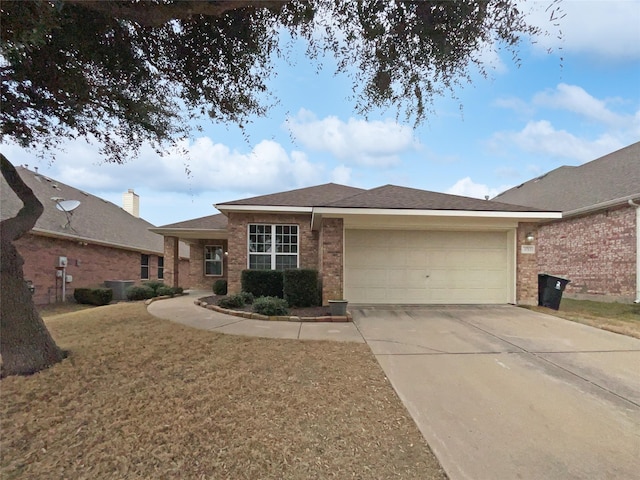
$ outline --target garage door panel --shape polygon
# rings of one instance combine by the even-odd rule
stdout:
[[[400,303],[435,304],[458,303],[462,304],[485,303],[508,303],[509,266],[507,232],[480,232],[347,230],[345,234],[345,293],[349,300],[355,303]]]

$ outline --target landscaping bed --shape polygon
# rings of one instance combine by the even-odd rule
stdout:
[[[327,319],[327,317],[331,317],[331,313],[329,307],[321,306],[314,306],[316,307],[296,308],[289,308],[289,312],[288,317],[295,317],[299,319],[307,318],[305,319]],[[217,305],[226,296],[218,295],[209,296],[198,299],[199,302],[203,302],[208,305]],[[234,308],[233,311],[250,313],[253,312],[253,307],[251,304],[247,304],[241,307]],[[346,317],[343,321],[347,321]]]

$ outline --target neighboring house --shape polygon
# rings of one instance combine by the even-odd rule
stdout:
[[[509,190],[495,197],[496,201],[562,211],[562,219],[540,224],[537,234],[537,255],[539,272],[568,278],[570,282],[565,294],[573,298],[625,302],[633,301],[640,302],[640,143],[639,142],[580,166],[564,166]]]
[[[165,254],[167,275],[176,275],[175,262],[178,240],[191,243],[190,285],[209,289],[216,279],[227,279],[230,294],[241,290],[241,272],[246,269],[275,269],[304,268],[317,269],[320,275],[323,301],[345,298],[353,303],[418,304],[486,304],[535,303],[537,298],[537,268],[534,256],[520,250],[538,221],[559,218],[561,214],[533,208],[388,185],[368,190],[333,184],[317,186],[218,204],[220,214],[151,229],[165,236]]]
[[[23,268],[25,280],[32,282],[35,288],[34,299],[35,304],[44,304],[62,300],[63,284],[66,296],[71,296],[75,287],[99,286],[106,280],[132,280],[136,283],[146,280],[166,279],[164,272],[163,237],[149,231],[153,225],[138,217],[139,197],[131,190],[123,195],[126,211],[112,203],[22,167],[15,168],[23,180],[33,191],[44,207],[44,212],[32,230],[14,243],[24,260]],[[1,219],[13,217],[23,205],[2,177],[1,182]],[[182,246],[183,268],[188,269],[187,248]],[[72,200],[79,201],[79,206],[69,213],[59,208],[72,206]],[[185,274],[180,285],[186,287],[188,278]]]

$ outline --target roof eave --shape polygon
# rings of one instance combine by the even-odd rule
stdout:
[[[624,205],[629,203],[629,201],[640,201],[640,192],[635,194],[629,195],[615,199],[584,207],[563,212],[562,218],[568,218],[581,215],[586,214],[605,209]]]
[[[177,237],[181,239],[191,239],[189,240],[207,238],[224,239],[228,238],[228,229],[209,229],[187,228],[149,228],[150,231],[164,236]]]
[[[561,218],[562,213],[553,211],[528,211],[470,210],[436,210],[414,209],[389,209],[333,207],[318,207],[314,209],[314,215],[387,215],[445,217],[464,217],[487,218],[507,218],[529,220],[541,220]]]
[[[281,206],[259,205],[235,205],[215,204],[214,207],[224,214],[227,212],[249,212],[272,213],[300,213],[311,214],[313,211],[313,207],[291,206]]]
[[[67,240],[90,244],[116,248],[143,253],[162,254],[164,250],[158,250],[139,246],[120,244],[121,243],[102,241],[97,239],[53,231],[35,227],[37,228],[31,229],[31,233],[47,237],[60,238]]]

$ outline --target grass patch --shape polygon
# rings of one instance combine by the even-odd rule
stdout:
[[[337,342],[300,341],[239,337],[198,330],[151,317],[142,303],[108,305],[49,318],[46,322],[59,346],[71,352],[70,357],[52,368],[29,377],[8,377],[1,381],[0,423],[1,479],[29,478],[226,479],[298,479],[361,478],[443,479],[447,478],[366,345]]]
[[[576,300],[568,298],[563,298],[560,305],[560,309],[556,311],[543,307],[536,306],[527,308],[537,311],[550,314],[573,321],[610,331],[638,338],[640,338],[640,305],[636,304],[629,304],[600,302],[584,300]]]

